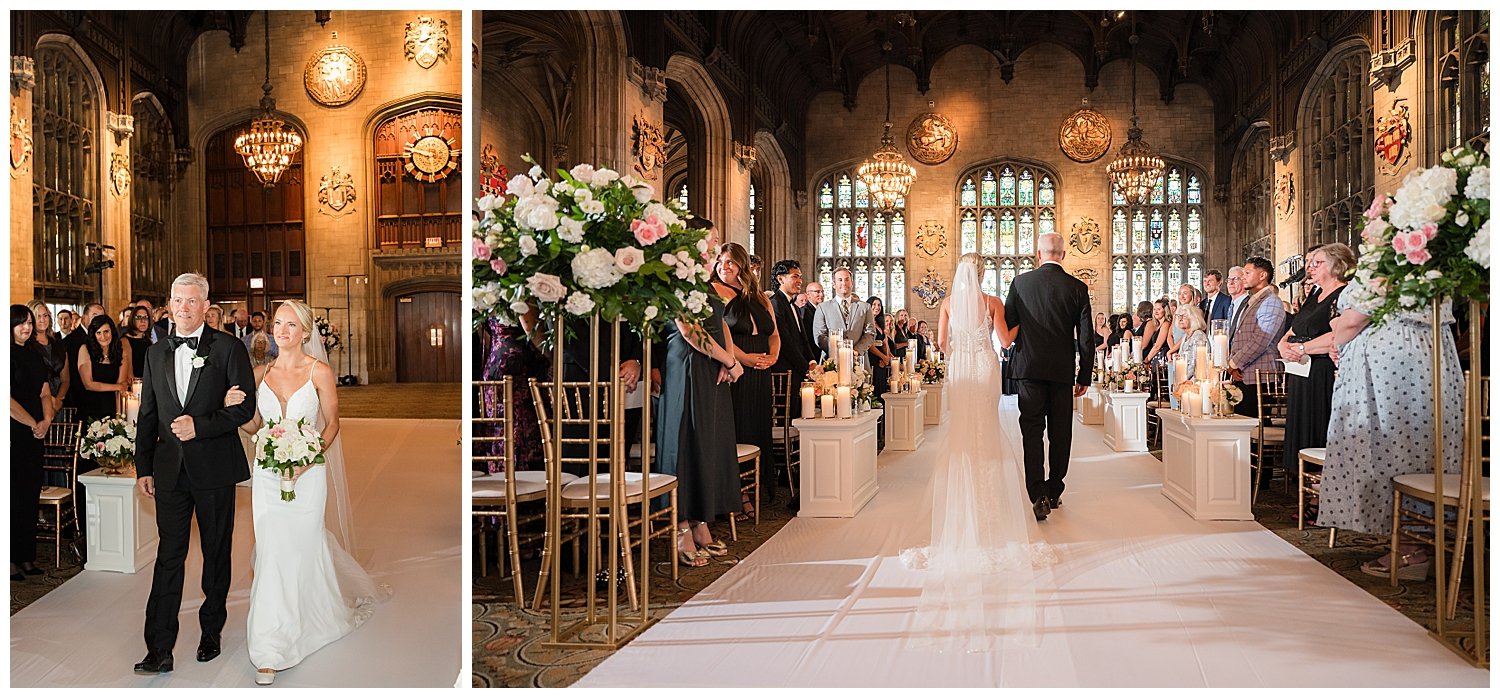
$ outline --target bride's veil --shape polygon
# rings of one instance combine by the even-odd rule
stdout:
[[[923,570],[921,593],[907,645],[963,652],[989,651],[1000,645],[1035,644],[1039,613],[1035,593],[1035,567],[1053,558],[1040,539],[1026,495],[1020,455],[1007,435],[1015,425],[1002,423],[1001,372],[976,265],[966,260],[959,263],[948,302],[946,391],[949,395],[951,416],[946,440],[934,455],[931,483],[932,519],[929,546],[902,551],[902,561],[909,567]]]

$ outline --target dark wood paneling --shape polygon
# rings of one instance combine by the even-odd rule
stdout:
[[[459,294],[451,292],[417,292],[396,297],[396,358],[398,382],[458,382],[461,378],[461,307]]]

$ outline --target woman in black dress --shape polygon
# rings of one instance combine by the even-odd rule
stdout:
[[[34,300],[26,304],[34,317],[34,330],[27,345],[39,353],[48,369],[48,381],[51,394],[51,400],[54,413],[61,409],[63,400],[70,388],[70,372],[67,365],[68,353],[61,337],[57,334],[52,313],[46,304],[39,300]]]
[[[143,377],[146,354],[146,350],[151,346],[150,334],[152,326],[150,314],[144,307],[137,307],[131,312],[129,325],[125,333],[125,338],[131,349],[131,359],[132,377]]]
[[[875,394],[879,396],[889,392],[889,379],[892,356],[888,340],[887,318],[880,297],[870,296],[867,300],[870,306],[875,330],[875,341],[871,346],[867,353],[872,375]]]
[[[1110,321],[1111,330],[1106,343],[1111,352],[1127,335],[1132,334],[1132,316],[1127,313],[1120,313],[1122,314],[1112,315]]]
[[[724,307],[715,293],[706,298],[713,314],[697,328],[681,321],[667,322],[659,415],[656,425],[656,471],[677,476],[679,516],[678,554],[683,563],[696,567],[708,564],[707,556],[728,554],[727,545],[713,538],[706,522],[737,510],[740,501],[734,414],[730,385],[742,376],[745,368],[736,358],[731,332],[723,318]],[[693,229],[712,229],[712,224],[701,218],[692,218],[686,224]],[[711,234],[711,246],[717,237]]]
[[[1352,249],[1340,242],[1314,248],[1307,256],[1307,278],[1319,288],[1303,303],[1278,347],[1281,357],[1289,361],[1300,361],[1305,357],[1312,358],[1308,377],[1287,374],[1287,423],[1283,461],[1287,473],[1296,472],[1300,449],[1326,447],[1333,400],[1335,366],[1329,355],[1335,344],[1330,323],[1342,292],[1357,260]]]
[[[78,365],[81,381],[80,419],[86,430],[90,422],[120,413],[120,397],[129,390],[131,377],[130,366],[131,357],[129,345],[116,333],[113,321],[106,315],[101,314],[93,319],[88,328],[83,350],[79,352]]]
[[[498,381],[509,375],[512,379],[512,413],[510,422],[517,470],[544,470],[544,459],[539,425],[529,386],[529,378],[550,379],[548,358],[531,342],[524,327],[503,324],[493,318],[486,321],[487,356],[481,374],[483,380]],[[498,387],[486,386],[479,390],[477,398],[484,414],[503,416],[503,396]],[[490,449],[489,455],[498,455],[503,447],[503,441],[475,445],[477,450]],[[499,472],[503,466],[497,461],[490,461],[490,472]],[[480,426],[485,435],[493,435],[494,424]]]
[[[12,346],[11,351],[10,556],[12,581],[23,581],[26,575],[39,575],[43,572],[35,566],[36,552],[36,529],[42,480],[43,441],[50,427],[54,412],[48,377],[49,370],[40,353],[26,346],[34,333],[35,323],[31,310],[25,305],[11,305]]]
[[[725,302],[724,317],[730,331],[734,356],[744,368],[744,375],[734,382],[731,390],[737,443],[755,445],[761,449],[761,463],[767,462],[772,450],[772,388],[769,370],[779,356],[780,340],[769,299],[759,290],[755,275],[749,274],[749,255],[743,246],[730,241],[722,246],[712,278],[714,288]],[[741,510],[736,516],[737,521],[753,520],[758,503],[743,494]]]

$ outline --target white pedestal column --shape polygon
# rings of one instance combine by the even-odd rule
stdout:
[[[1149,394],[1145,392],[1134,392],[1104,391],[1105,408],[1104,412],[1105,430],[1104,443],[1116,452],[1148,452],[1146,434],[1146,404]]]
[[[1184,417],[1179,411],[1162,410],[1164,479],[1162,493],[1196,520],[1254,520],[1251,510],[1250,435],[1257,420],[1239,416],[1223,418]]]
[[[948,396],[943,383],[923,384],[923,391],[927,394],[924,403],[924,426],[938,426],[947,420],[949,409]]]
[[[1097,387],[1091,385],[1084,395],[1075,399],[1075,408],[1080,423],[1087,425],[1103,425],[1105,420],[1104,399],[1102,394]]]
[[[886,449],[897,451],[913,451],[918,449],[925,440],[924,422],[926,414],[925,405],[926,392],[915,393],[888,393],[882,396],[887,418]]]
[[[155,518],[155,501],[137,494],[135,471],[131,468],[122,473],[107,475],[100,470],[92,470],[77,477],[86,487],[87,570],[96,570],[135,573],[154,560],[159,539]]]
[[[878,492],[876,473],[877,441],[876,426],[884,411],[872,410],[847,419],[796,419],[791,422],[799,431],[801,455],[800,480],[801,484],[799,517],[854,517]]]

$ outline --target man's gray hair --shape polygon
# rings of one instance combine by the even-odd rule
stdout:
[[[1060,257],[1064,255],[1066,250],[1064,240],[1061,234],[1055,233],[1044,233],[1038,237],[1038,253],[1043,256],[1052,257]]]
[[[201,289],[205,298],[209,295],[210,288],[208,280],[204,276],[191,272],[180,274],[175,278],[171,285],[172,287],[181,286],[191,286]]]

